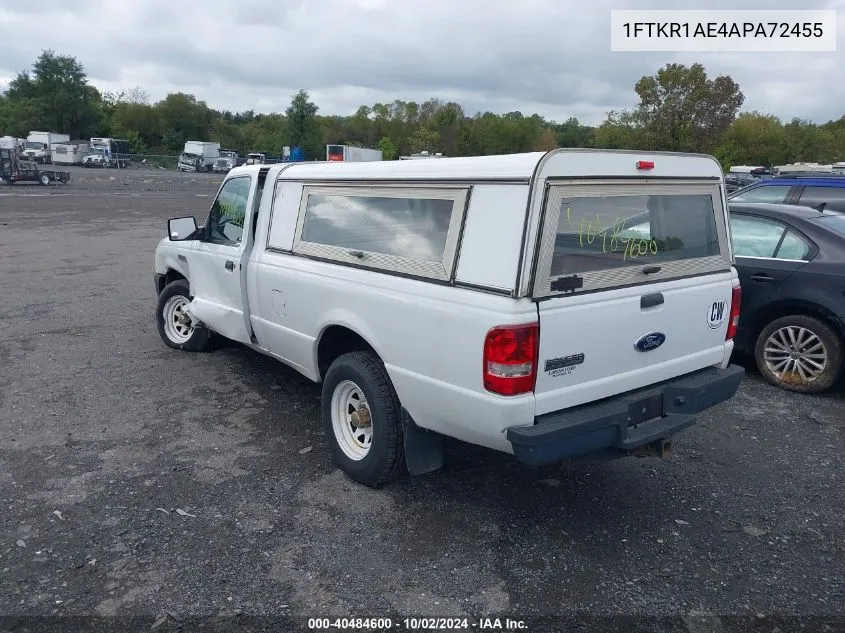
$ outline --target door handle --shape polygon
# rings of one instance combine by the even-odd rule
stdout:
[[[767,274],[763,273],[758,273],[751,275],[750,280],[757,282],[771,282],[775,281],[773,277]]]
[[[225,268],[230,271],[234,270],[234,262],[230,260],[227,260],[225,263]]]
[[[660,305],[664,303],[664,297],[662,293],[658,292],[650,294],[641,296],[641,309],[644,309],[654,307]]]

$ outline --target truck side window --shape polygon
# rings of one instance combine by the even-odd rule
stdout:
[[[231,178],[223,186],[211,209],[208,222],[208,242],[235,246],[239,245],[243,236],[244,222],[251,183],[251,178],[247,176]]]

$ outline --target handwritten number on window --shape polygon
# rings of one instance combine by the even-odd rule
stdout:
[[[595,220],[582,217],[578,223],[577,230],[579,246],[583,248],[585,244],[592,245],[597,237],[601,237],[602,253],[622,252],[624,261],[642,256],[658,254],[658,243],[656,239],[650,239],[646,237],[640,238],[620,235],[626,223],[636,216],[631,216],[626,218],[618,217],[611,225],[602,227],[600,219],[597,213]],[[566,223],[570,228],[574,229],[571,216],[571,208],[567,206],[566,211]]]

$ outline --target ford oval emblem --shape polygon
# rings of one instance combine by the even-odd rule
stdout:
[[[644,335],[635,342],[634,346],[637,351],[645,352],[653,350],[661,346],[666,341],[666,336],[661,332],[652,332]]]

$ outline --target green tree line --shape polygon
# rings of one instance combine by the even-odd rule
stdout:
[[[284,113],[259,114],[251,110],[243,112],[218,111],[189,93],[172,93],[152,104],[142,87],[119,93],[100,92],[89,83],[82,64],[74,58],[44,50],[31,69],[18,73],[0,99],[0,134],[25,137],[30,130],[56,131],[81,139],[99,136],[127,138],[136,154],[179,154],[186,140],[210,140],[220,142],[222,147],[280,155],[284,146],[302,146],[308,158],[323,159],[326,144],[348,144],[382,149],[386,160],[421,151],[440,152],[447,156],[500,154],[577,147],[704,152],[716,155],[726,168],[732,164],[783,164],[793,162],[829,162],[845,160],[845,117],[822,124],[796,119],[786,122],[763,112],[740,112],[746,97],[730,76],[708,77],[702,65],[667,64],[652,76],[643,76],[633,88],[640,102],[630,110],[611,112],[599,126],[587,126],[572,117],[562,123],[517,111],[501,114],[489,112],[467,113],[459,103],[432,98],[421,103],[399,100],[362,106],[350,116],[322,115],[305,90],[299,90]]]

